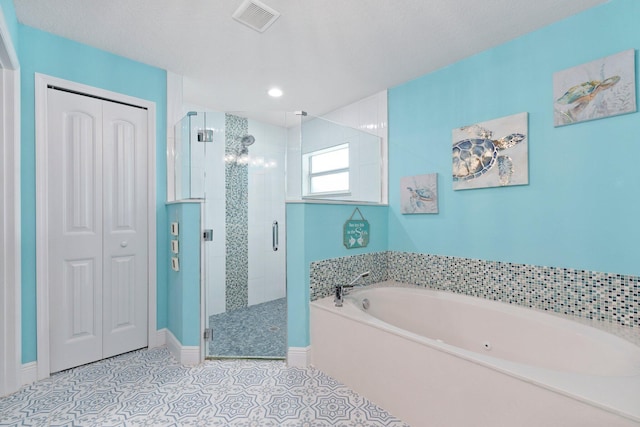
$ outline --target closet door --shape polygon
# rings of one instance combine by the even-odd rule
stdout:
[[[57,90],[49,88],[47,119],[48,124],[47,171],[50,189],[47,202],[47,227],[48,231],[50,316],[50,371],[55,372],[147,346],[147,319],[148,265],[146,220],[147,214],[147,110]]]

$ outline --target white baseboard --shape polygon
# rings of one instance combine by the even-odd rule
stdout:
[[[170,330],[166,329],[166,344],[170,352],[181,364],[191,366],[196,365],[200,363],[200,346],[183,346]]]
[[[152,340],[150,340],[148,347],[151,348],[160,347],[166,345],[167,341],[167,334],[168,330],[166,328],[162,328],[164,329],[157,330],[154,335],[151,336]]]
[[[291,367],[307,367],[310,365],[310,361],[311,345],[306,347],[289,347],[287,357],[287,365]]]
[[[35,360],[34,362],[30,362],[22,365],[21,367],[20,380],[22,386],[31,384],[37,381],[37,363]]]
[[[193,366],[198,365],[201,361],[201,357],[200,353],[201,353],[200,347],[196,346],[191,346],[187,347],[183,346],[182,348],[181,357],[180,361],[182,365]]]

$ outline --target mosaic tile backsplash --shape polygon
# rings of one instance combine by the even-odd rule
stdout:
[[[311,263],[310,274],[310,286],[311,300],[322,298],[333,294],[336,285],[341,284],[348,284],[360,274],[369,270],[370,275],[361,279],[354,285],[365,285],[388,280],[387,257],[388,252],[378,252],[346,257],[323,260]]]
[[[390,280],[477,297],[584,318],[619,324],[630,327],[639,327],[640,277],[591,271],[480,260],[427,254],[387,251],[311,262],[310,276],[311,300],[331,295],[336,284],[349,282],[361,272],[371,270],[370,276],[363,280],[366,284]]]

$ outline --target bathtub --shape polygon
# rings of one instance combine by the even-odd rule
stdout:
[[[629,341],[595,328],[545,312],[483,299],[414,287],[409,288],[390,282],[383,286],[367,287],[347,295],[343,307],[335,307],[331,296],[311,303],[311,363],[414,427],[433,426],[640,426],[640,347]],[[369,308],[362,308],[365,299]]]

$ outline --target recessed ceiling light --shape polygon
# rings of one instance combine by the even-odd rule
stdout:
[[[283,91],[281,89],[277,88],[270,88],[268,92],[269,96],[276,98],[280,97],[283,95]]]

